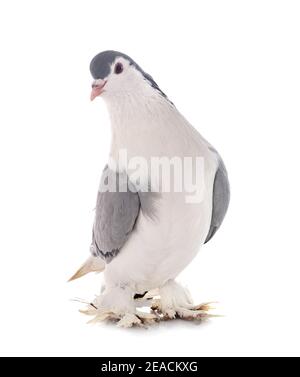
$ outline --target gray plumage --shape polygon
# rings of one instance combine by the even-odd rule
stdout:
[[[224,164],[221,158],[219,156],[219,165],[215,175],[213,189],[213,202],[212,217],[209,231],[207,236],[205,242],[206,243],[212,238],[219,228],[224,218],[227,211],[230,199],[230,190],[227,172]]]
[[[137,192],[133,192],[127,179],[126,173],[115,173],[107,168],[103,172],[100,187],[97,198],[95,219],[93,229],[93,239],[91,247],[91,252],[94,256],[98,256],[104,259],[108,263],[117,255],[133,230],[140,210],[140,200]],[[103,185],[107,184],[107,180],[116,181],[116,191],[112,192],[108,190],[104,192]]]
[[[133,65],[143,76],[145,80],[163,96],[166,98],[168,97],[165,94],[159,87],[152,77],[152,76],[147,73],[131,58],[127,55],[123,53],[116,51],[109,50],[100,53],[95,56],[92,60],[90,64],[90,70],[92,75],[94,79],[104,79],[110,74],[111,70],[111,66],[119,56],[129,61],[130,65]]]
[[[152,192],[137,192],[125,172],[117,173],[111,170],[106,165],[101,178],[100,188],[97,196],[96,211],[93,229],[93,235],[92,244],[90,250],[92,255],[100,257],[108,263],[118,254],[133,230],[140,211],[150,219],[155,220],[156,201],[159,200],[159,194]]]
[[[228,207],[230,194],[226,169],[221,159],[212,147],[170,103],[151,76],[145,72],[127,55],[114,51],[105,51],[92,58],[90,69],[94,80],[92,84],[91,100],[102,95],[108,107],[113,134],[109,156],[111,169],[106,167],[103,173],[97,199],[91,250],[92,255],[71,279],[79,277],[88,272],[105,270],[105,288],[88,309],[87,313],[95,313],[95,321],[106,319],[119,320],[118,325],[122,327],[141,326],[168,317],[202,320],[206,313],[206,309],[200,310],[201,305],[193,305],[190,296],[186,290],[175,281],[176,277],[195,257],[197,249],[212,238],[221,225]],[[134,298],[143,297],[144,293],[158,288],[159,300],[159,310],[153,316],[135,309],[139,306]],[[200,158],[205,162],[200,178],[191,166],[186,164],[185,158]],[[131,167],[121,154],[124,148],[130,158],[138,157],[146,161],[147,165],[141,164],[135,165],[138,171]],[[155,192],[142,192],[135,190],[128,178],[132,172],[136,188],[153,178],[149,186]],[[191,195],[190,178],[197,178],[194,204],[189,201]],[[163,165],[158,165],[159,171],[152,170],[152,158],[163,159]],[[175,175],[178,169],[181,173],[184,186],[179,191]],[[173,165],[172,171],[164,171],[164,161]],[[173,164],[171,159],[179,157],[183,165]],[[125,170],[116,174],[115,170]],[[199,203],[199,193],[203,195]]]
[[[159,198],[159,194],[148,192],[141,193],[136,192],[128,180],[126,173],[115,173],[106,167],[101,178],[101,183],[97,198],[95,219],[93,229],[93,238],[91,248],[91,253],[95,256],[102,257],[108,264],[118,254],[133,230],[140,211],[141,209],[145,215],[155,220],[155,210],[156,202]],[[221,158],[219,156],[219,165],[214,178],[212,218],[209,231],[205,241],[206,244],[215,234],[221,225],[228,208],[230,197],[230,191],[227,173],[225,166]],[[108,183],[108,180],[115,183],[116,190],[112,192],[103,190],[104,185]]]
[[[157,194],[151,193],[139,193],[125,189],[124,192],[99,191],[97,199],[96,214],[93,231],[93,242],[91,247],[91,251],[93,255],[102,257],[108,263],[117,255],[133,230],[136,221],[140,210],[142,210],[143,214],[153,219],[155,218],[155,203]],[[212,215],[210,227],[205,243],[211,239],[219,228],[225,216],[229,203],[230,196],[229,185],[226,168],[221,158],[219,156],[219,166],[215,175],[213,189],[213,200]],[[127,55],[120,52],[109,50],[97,54],[92,60],[90,64],[90,70],[94,79],[106,79],[111,73],[111,67],[120,56],[125,59],[141,73],[146,81],[163,96],[167,99],[167,97],[161,90],[152,77],[148,74],[131,58]],[[117,179],[126,181],[128,185],[126,173],[116,175]],[[211,147],[211,151],[217,152]]]

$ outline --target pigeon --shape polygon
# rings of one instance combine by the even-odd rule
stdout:
[[[203,245],[213,238],[220,226],[228,209],[230,194],[228,175],[223,161],[214,147],[201,136],[179,111],[150,75],[146,72],[128,55],[115,51],[105,51],[95,55],[90,64],[90,71],[93,78],[90,100],[100,97],[105,101],[110,118],[112,138],[109,156],[103,170],[97,196],[90,254],[87,260],[70,280],[80,277],[89,272],[104,272],[104,282],[100,293],[83,312],[94,316],[91,322],[113,320],[121,327],[144,326],[163,320],[176,318],[201,320],[209,316],[210,303],[195,305],[188,290],[175,280],[195,257]]]

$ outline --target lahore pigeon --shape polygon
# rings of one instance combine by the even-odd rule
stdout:
[[[116,51],[105,51],[95,55],[90,64],[90,70],[93,77],[91,101],[100,96],[106,103],[110,117],[112,136],[109,158],[104,168],[98,192],[89,258],[70,280],[77,278],[91,271],[103,271],[105,282],[100,295],[89,305],[86,312],[95,316],[93,321],[116,320],[119,326],[130,327],[134,325],[141,326],[167,318],[202,319],[208,315],[209,305],[194,305],[188,291],[175,280],[178,275],[194,258],[201,247],[212,238],[221,225],[228,207],[230,195],[228,177],[223,161],[217,152],[192,126],[183,116],[150,75],[145,72],[131,57]],[[149,305],[152,311],[140,309]]]

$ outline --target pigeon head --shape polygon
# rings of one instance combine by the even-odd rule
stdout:
[[[91,100],[93,100],[100,95],[106,98],[112,98],[116,99],[126,95],[149,95],[158,94],[163,97],[167,98],[150,75],[143,71],[137,63],[131,58],[129,56],[117,51],[105,51],[96,55],[92,60],[90,64],[90,70],[94,80],[92,84]]]

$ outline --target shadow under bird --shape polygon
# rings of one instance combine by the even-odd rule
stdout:
[[[75,279],[89,272],[104,272],[104,283],[101,292],[87,308],[84,313],[94,315],[92,322],[115,320],[120,327],[142,326],[166,319],[180,318],[200,320],[209,316],[209,304],[195,305],[188,291],[175,280],[178,275],[195,257],[201,247],[213,237],[223,221],[228,207],[230,194],[227,172],[219,154],[192,126],[183,116],[151,77],[131,57],[116,51],[103,51],[91,60],[90,70],[93,77],[91,101],[100,96],[105,101],[110,117],[112,136],[110,154],[103,172],[98,192],[89,258],[70,280]],[[193,197],[190,187],[183,185],[179,191],[175,186],[177,173],[190,176],[197,186],[192,187],[196,193]],[[165,174],[152,168],[153,161],[170,161],[173,168],[172,174]],[[135,180],[137,169],[136,158],[144,162],[138,169],[139,180]],[[108,182],[115,182],[115,190],[107,189]],[[150,306],[151,312],[140,308]],[[185,162],[198,160],[201,164]]]

